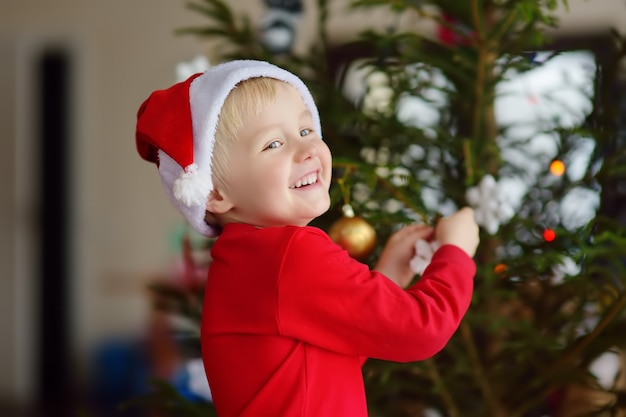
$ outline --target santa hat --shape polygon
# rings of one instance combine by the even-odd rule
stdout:
[[[205,222],[205,208],[208,197],[213,188],[211,172],[216,129],[220,112],[229,93],[240,82],[251,78],[268,77],[286,82],[297,90],[311,114],[316,131],[321,133],[321,129],[318,111],[310,92],[303,82],[293,74],[267,62],[248,60],[237,60],[215,66],[200,74],[195,74],[165,90],[154,91],[141,106],[137,116],[136,139],[137,148],[141,157],[156,164],[165,190],[172,203],[185,217],[194,229],[206,237],[216,237],[219,233],[219,228]]]

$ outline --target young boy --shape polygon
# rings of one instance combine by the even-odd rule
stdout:
[[[294,75],[268,63],[244,60],[218,65],[166,90],[155,91],[139,110],[137,128],[137,147],[142,157],[157,164],[165,190],[174,204],[200,233],[212,237],[219,235],[211,251],[212,260],[206,286],[201,339],[204,364],[218,416],[359,417],[368,416],[361,367],[367,357],[400,362],[423,360],[437,353],[455,332],[470,303],[475,267],[472,258],[478,244],[478,229],[468,208],[440,220],[435,229],[422,225],[407,226],[394,234],[387,243],[374,270],[352,259],[321,230],[306,225],[328,210],[330,204],[331,158],[329,149],[322,139],[318,111],[306,86]],[[406,290],[414,275],[409,266],[416,240],[436,238],[441,246],[419,281]]]

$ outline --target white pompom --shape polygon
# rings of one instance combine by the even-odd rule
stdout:
[[[201,206],[205,205],[209,194],[212,188],[211,178],[207,172],[199,169],[195,163],[188,166],[174,182],[173,187],[173,196],[184,205],[188,207]]]

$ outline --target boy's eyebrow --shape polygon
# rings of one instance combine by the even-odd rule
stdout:
[[[306,108],[301,112],[300,117],[301,118],[308,117],[312,117],[312,115],[309,109],[307,108]]]
[[[299,119],[301,120],[308,117],[308,118],[312,118],[312,114],[308,108],[305,108],[300,114]],[[272,130],[275,126],[275,124],[270,124],[272,125],[267,125],[260,128],[258,131],[259,134],[263,134],[268,131]]]

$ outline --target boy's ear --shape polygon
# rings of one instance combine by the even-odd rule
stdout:
[[[207,201],[206,210],[212,213],[217,214],[223,214],[229,211],[232,207],[232,205],[227,197],[215,187],[211,192]]]

